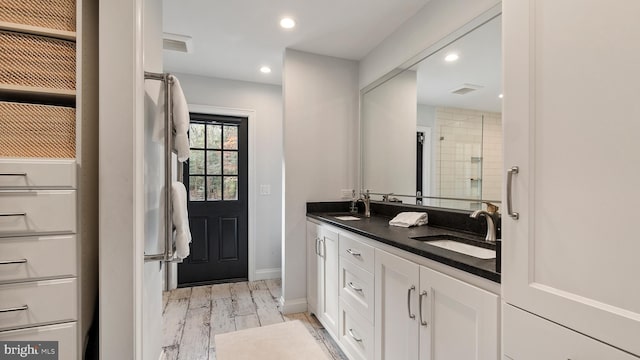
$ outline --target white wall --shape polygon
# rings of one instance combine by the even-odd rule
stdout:
[[[415,15],[389,36],[374,49],[360,62],[359,85],[363,88],[390,71],[448,35],[484,12],[501,3],[495,0],[431,0]]]
[[[361,112],[366,121],[362,126],[362,147],[363,187],[377,193],[391,193],[406,195],[413,195],[416,191],[416,129],[417,109],[416,105],[417,91],[417,80],[415,71],[405,71],[382,85],[368,92],[363,96]]]
[[[142,27],[142,0],[113,0],[99,2],[99,177],[100,202],[99,207],[99,273],[100,359],[142,359],[142,309],[143,245],[144,232],[143,225],[143,150],[142,133],[144,110],[143,106]]]
[[[284,183],[283,261],[283,303],[285,312],[306,311],[306,201],[323,201],[340,198],[340,190],[354,188],[356,182],[358,149],[357,145],[358,93],[358,62],[311,54],[287,49],[284,58],[283,91],[284,109]]]
[[[185,74],[175,74],[179,79],[188,103],[202,105],[249,110],[256,110],[256,123],[250,126],[256,126],[255,155],[257,189],[251,189],[257,194],[256,201],[256,279],[280,277],[281,272],[282,174],[282,87],[278,86],[214,78]],[[259,195],[259,185],[270,185],[270,195]]]
[[[146,80],[145,85],[143,142],[144,146],[144,194],[145,198],[144,215],[145,228],[144,233],[144,252],[148,254],[156,254],[164,251],[163,237],[164,229],[164,207],[165,201],[160,201],[164,195],[164,138],[156,139],[152,136],[158,120],[162,120],[164,112],[158,105],[158,100],[161,93],[162,83],[158,81]],[[143,335],[142,352],[144,360],[158,360],[162,347],[162,307],[163,273],[157,261],[145,263],[144,267],[142,289]],[[162,56],[162,3],[158,1],[144,1],[143,18],[143,67],[145,71],[162,72],[163,67]]]

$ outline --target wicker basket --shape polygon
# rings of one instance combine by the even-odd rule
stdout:
[[[52,29],[75,32],[76,27],[76,5],[75,0],[0,0],[0,21]]]
[[[75,158],[76,138],[76,128],[75,109],[65,107],[29,104],[6,102],[0,102],[0,157],[27,157],[50,158]]]
[[[0,84],[38,88],[68,90],[75,90],[76,73],[75,43],[68,41],[27,34],[0,31]]]

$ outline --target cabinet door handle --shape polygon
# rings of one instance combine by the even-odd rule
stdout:
[[[507,172],[507,214],[515,220],[519,220],[519,213],[512,211],[512,183],[513,175],[519,173],[519,166],[512,166]]]
[[[17,307],[0,309],[0,313],[14,312],[19,311],[23,311],[28,310],[28,305],[25,305]]]
[[[324,238],[322,239],[320,239],[321,244],[320,247],[320,257],[325,257],[326,251],[325,245],[325,241]]]
[[[0,173],[0,176],[17,176],[26,177],[27,175],[27,173]]]
[[[354,334],[353,329],[349,329],[348,332],[351,337],[357,342],[362,342],[362,338],[359,338]]]
[[[319,249],[319,243],[320,239],[317,237],[316,236],[315,247],[315,251],[316,255],[320,255],[319,251],[318,247]]]
[[[414,289],[416,289],[414,285],[413,285],[408,289],[407,294],[407,302],[408,314],[410,319],[415,319],[415,313],[414,315],[411,311],[411,302],[410,304],[411,296],[411,292],[416,290]]]
[[[353,251],[352,249],[348,249],[345,251],[353,256],[356,256],[357,257],[361,256],[361,253]]]
[[[355,286],[352,282],[348,282],[348,284],[347,285],[355,291],[360,292],[364,291],[363,290],[362,288],[359,288]]]
[[[0,213],[0,217],[23,217],[27,215],[24,211],[23,213]]]
[[[0,265],[18,264],[27,263],[27,259],[21,259],[17,260],[0,260]]]
[[[419,299],[419,308],[420,322],[422,326],[428,326],[428,322],[424,321],[423,318],[423,312],[422,308],[423,302],[423,297],[425,297],[425,299],[428,295],[428,292],[423,290],[420,294]]]

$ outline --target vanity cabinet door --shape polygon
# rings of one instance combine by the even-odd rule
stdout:
[[[318,301],[319,285],[318,278],[320,274],[318,270],[319,264],[318,260],[319,256],[319,234],[318,236],[319,226],[316,224],[311,222],[307,222],[307,301],[308,311],[317,315],[318,308]]]
[[[420,266],[420,283],[418,315],[420,323],[420,360],[469,359],[492,359],[497,360],[499,356],[499,299],[497,295],[486,291],[428,268]]]
[[[319,250],[320,254],[319,261],[319,274],[318,281],[320,284],[318,296],[320,297],[319,303],[318,316],[325,326],[325,328],[333,334],[337,334],[339,315],[339,273],[338,234],[321,226],[319,234],[320,239]]]
[[[375,249],[375,290],[375,331],[375,360],[394,360],[398,359],[413,360],[418,360],[419,342],[418,299],[417,295],[419,283],[420,266],[414,263],[383,251]]]
[[[637,278],[640,272],[637,209],[640,199],[638,180],[640,176],[640,100],[640,69],[639,23],[640,2],[636,0],[599,1],[591,0],[527,0],[503,2],[504,97],[503,101],[504,155],[506,170],[518,165],[518,172],[504,188],[512,187],[513,212],[519,212],[519,218],[510,217],[505,203],[502,224],[502,265],[503,295],[506,302],[640,357],[640,283]]]

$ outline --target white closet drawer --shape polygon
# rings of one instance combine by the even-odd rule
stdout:
[[[60,236],[39,236],[0,238],[0,282],[6,281],[27,280],[49,277],[69,277],[76,276],[76,235],[62,235]]]
[[[55,232],[76,233],[76,195],[75,190],[25,190],[23,191],[0,191],[0,236],[24,235],[47,232]]]
[[[76,164],[74,160],[48,160],[42,159],[38,160],[22,159],[2,159],[0,162],[0,188],[56,188],[60,187],[69,188],[76,188]]]
[[[76,341],[77,327],[75,322],[24,329],[0,332],[0,341],[58,341],[59,359],[78,359]]]
[[[77,308],[77,286],[75,277],[67,279],[39,281],[0,285],[0,330],[56,322],[66,322],[76,320]]]
[[[360,359],[365,360],[374,359],[374,327],[359,315],[347,304],[341,300],[340,307],[339,332],[338,336],[340,341],[344,346],[349,354],[351,359]]]
[[[350,237],[340,234],[340,256],[346,257],[354,263],[358,265],[368,272],[373,273],[374,267],[374,248]]]
[[[638,358],[613,347],[547,320],[504,303],[503,304],[503,348],[505,358],[516,360],[563,359],[637,360]]]
[[[374,321],[374,275],[363,270],[363,269],[347,260],[349,258],[341,257],[340,262],[340,298],[346,302],[356,311],[368,321],[372,324]]]

